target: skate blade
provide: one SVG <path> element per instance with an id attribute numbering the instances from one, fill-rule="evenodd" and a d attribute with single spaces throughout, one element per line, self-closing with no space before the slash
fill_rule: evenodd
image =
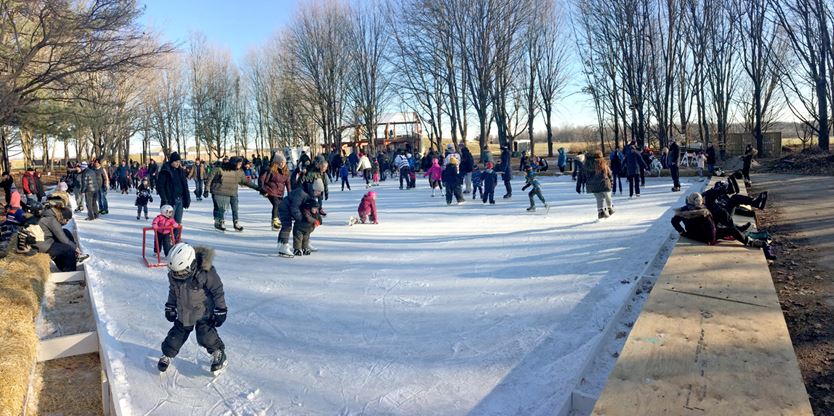
<path id="1" fill-rule="evenodd" d="M 292 255 L 286 255 L 288 254 L 279 253 L 278 256 L 284 258 L 293 258 L 296 256 Z"/>
<path id="2" fill-rule="evenodd" d="M 216 370 L 212 371 L 211 370 L 212 375 L 216 377 L 223 373 L 228 366 L 228 358 L 227 361 L 224 363 L 222 367 Z"/>

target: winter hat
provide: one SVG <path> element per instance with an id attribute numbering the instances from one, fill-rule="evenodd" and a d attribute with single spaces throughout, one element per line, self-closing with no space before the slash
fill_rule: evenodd
<path id="1" fill-rule="evenodd" d="M 486 168 L 488 169 L 492 169 L 494 166 L 495 165 L 491 162 L 487 162 L 486 164 Z"/>
<path id="2" fill-rule="evenodd" d="M 377 193 L 376 191 L 369 191 L 368 194 L 372 199 L 376 199 Z"/>
<path id="3" fill-rule="evenodd" d="M 178 152 L 174 151 L 169 156 L 169 162 L 181 161 L 181 158 Z"/>
<path id="4" fill-rule="evenodd" d="M 273 162 L 286 162 L 286 159 L 284 155 L 276 152 L 274 158 Z"/>
<path id="5" fill-rule="evenodd" d="M 64 192 L 68 190 L 68 185 L 64 182 L 60 182 L 57 186 L 57 190 L 60 191 Z"/>
<path id="6" fill-rule="evenodd" d="M 454 165 L 458 165 L 459 162 L 457 158 L 455 157 L 451 157 L 450 160 L 450 164 Z"/>
<path id="7" fill-rule="evenodd" d="M 453 144 L 449 143 L 449 145 L 448 143 L 446 147 L 448 150 L 452 150 L 453 148 Z"/>
<path id="8" fill-rule="evenodd" d="M 313 191 L 318 192 L 324 192 L 324 185 L 321 179 L 316 179 L 313 183 L 312 187 Z"/>
<path id="9" fill-rule="evenodd" d="M 21 206 L 21 197 L 20 193 L 15 190 L 13 190 L 11 194 L 10 203 L 9 205 L 13 208 L 20 208 Z"/>
<path id="10" fill-rule="evenodd" d="M 83 170 L 88 168 L 88 163 L 86 162 L 82 162 L 80 165 L 81 169 Z"/>
<path id="11" fill-rule="evenodd" d="M 703 198 L 701 194 L 697 192 L 693 192 L 692 194 L 688 195 L 686 201 L 688 205 L 693 206 L 699 206 L 703 205 Z"/>

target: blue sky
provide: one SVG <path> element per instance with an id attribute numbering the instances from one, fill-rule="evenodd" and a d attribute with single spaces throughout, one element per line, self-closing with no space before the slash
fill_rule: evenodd
<path id="1" fill-rule="evenodd" d="M 141 0 L 145 7 L 145 13 L 141 21 L 164 39 L 184 46 L 192 32 L 202 32 L 209 42 L 229 49 L 238 62 L 242 62 L 248 50 L 263 44 L 273 36 L 277 31 L 286 26 L 295 15 L 296 9 L 303 0 L 164 0 Z M 592 108 L 589 104 L 586 96 L 574 93 L 579 89 L 574 85 L 570 85 L 567 92 L 572 94 L 564 99 L 556 109 L 554 116 L 557 127 L 566 124 L 574 124 L 578 125 L 595 124 Z M 536 130 L 543 128 L 543 122 L 539 119 L 535 125 Z M 576 83 L 580 81 L 580 74 L 576 73 L 571 79 Z"/>

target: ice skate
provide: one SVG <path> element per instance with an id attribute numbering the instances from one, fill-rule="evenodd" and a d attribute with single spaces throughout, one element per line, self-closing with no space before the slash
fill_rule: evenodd
<path id="1" fill-rule="evenodd" d="M 293 251 L 293 255 L 296 256 L 303 256 L 303 251 L 300 249 L 296 249 Z"/>
<path id="2" fill-rule="evenodd" d="M 244 229 L 244 227 L 240 225 L 241 224 L 237 221 L 233 221 L 233 227 L 235 231 L 242 232 Z"/>
<path id="3" fill-rule="evenodd" d="M 310 255 L 314 252 L 308 248 L 302 250 L 302 255 L 306 256 L 309 255 Z"/>
<path id="4" fill-rule="evenodd" d="M 226 229 L 224 225 L 224 221 L 220 220 L 221 221 L 215 221 L 214 226 L 215 229 L 219 231 L 224 232 L 226 231 Z"/>
<path id="5" fill-rule="evenodd" d="M 77 256 L 76 263 L 78 264 L 82 264 L 86 262 L 90 257 L 90 255 L 88 254 L 80 254 Z"/>
<path id="6" fill-rule="evenodd" d="M 219 374 L 222 370 L 226 368 L 228 364 L 224 350 L 218 350 L 213 353 L 212 354 L 211 371 L 215 376 Z"/>
<path id="7" fill-rule="evenodd" d="M 137 214 L 136 220 L 140 220 L 140 216 L 138 215 Z"/>
<path id="8" fill-rule="evenodd" d="M 171 362 L 171 358 L 167 356 L 164 355 L 159 359 L 157 367 L 160 372 L 165 372 L 168 368 Z"/>
<path id="9" fill-rule="evenodd" d="M 767 201 L 768 194 L 766 191 L 761 193 L 753 200 L 752 207 L 760 209 L 764 209 Z"/>
<path id="10" fill-rule="evenodd" d="M 358 221 L 356 217 L 351 216 L 348 221 L 348 226 L 351 226 L 357 223 Z"/>
<path id="11" fill-rule="evenodd" d="M 288 243 L 279 243 L 278 255 L 281 257 L 291 258 L 295 256 L 294 255 L 290 248 Z"/>
<path id="12" fill-rule="evenodd" d="M 536 210 L 535 206 L 531 206 L 526 209 L 529 212 L 535 212 Z"/>
<path id="13" fill-rule="evenodd" d="M 602 219 L 607 218 L 607 214 L 606 214 L 605 210 L 599 210 L 598 213 L 598 219 Z"/>

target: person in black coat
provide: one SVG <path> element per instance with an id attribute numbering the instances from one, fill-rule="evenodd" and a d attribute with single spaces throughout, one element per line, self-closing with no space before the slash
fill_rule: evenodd
<path id="1" fill-rule="evenodd" d="M 293 187 L 293 189 L 280 203 L 278 209 L 278 215 L 281 223 L 281 227 L 278 239 L 279 249 L 279 255 L 286 257 L 293 257 L 293 251 L 289 247 L 289 238 L 290 234 L 293 229 L 293 223 L 303 221 L 302 206 L 310 199 L 318 198 L 324 191 L 324 185 L 322 179 L 315 179 L 310 187 L 312 193 L 308 193 L 303 187 Z M 302 247 L 296 247 L 298 250 Z"/>
<path id="2" fill-rule="evenodd" d="M 670 170 L 671 175 L 673 182 L 673 186 L 672 191 L 676 192 L 680 191 L 679 170 L 680 150 L 678 145 L 674 139 L 669 146 L 669 150 L 667 156 L 667 160 L 666 162 Z"/>
<path id="3" fill-rule="evenodd" d="M 155 161 L 155 160 L 151 159 L 148 165 L 147 172 L 147 176 L 149 179 L 150 188 L 153 190 L 156 189 L 159 170 L 159 167 Z"/>
<path id="4" fill-rule="evenodd" d="M 509 150 L 505 145 L 501 149 L 501 168 L 502 176 L 506 191 L 506 193 L 503 198 L 507 199 L 512 197 L 512 189 L 511 182 L 512 176 L 510 154 Z"/>
<path id="5" fill-rule="evenodd" d="M 182 165 L 180 155 L 176 152 L 172 152 L 169 156 L 169 161 L 163 165 L 159 172 L 157 182 L 157 192 L 160 197 L 160 207 L 167 205 L 171 205 L 174 209 L 174 219 L 178 224 L 182 224 L 183 210 L 190 208 L 190 195 L 187 178 L 187 174 Z M 178 235 L 175 241 L 179 240 Z"/>
<path id="6" fill-rule="evenodd" d="M 716 154 L 714 146 L 711 142 L 707 149 L 706 154 L 707 158 L 706 161 L 708 169 L 709 175 L 713 175 L 715 171 L 715 167 L 717 159 L 716 158 Z"/>
<path id="7" fill-rule="evenodd" d="M 14 181 L 11 175 L 7 172 L 3 172 L 2 176 L 0 176 L 0 188 L 2 188 L 4 192 L 5 202 L 5 206 L 9 206 L 11 199 L 11 189 L 14 185 Z"/>
<path id="8" fill-rule="evenodd" d="M 461 189 L 461 177 L 458 171 L 458 163 L 457 159 L 453 157 L 443 170 L 442 176 L 442 180 L 446 189 L 446 199 L 447 205 L 451 205 L 453 194 L 458 204 L 463 204 L 465 201 Z"/>
<path id="9" fill-rule="evenodd" d="M 610 155 L 610 168 L 612 172 L 612 194 L 616 194 L 618 188 L 621 196 L 622 194 L 623 188 L 621 180 L 623 168 L 623 157 L 619 147 L 617 145 Z"/>
<path id="10" fill-rule="evenodd" d="M 474 170 L 474 158 L 470 151 L 465 145 L 461 144 L 461 154 L 460 167 L 459 165 L 461 176 L 463 177 L 464 187 L 464 193 L 468 195 L 471 191 L 472 173 Z"/>
<path id="11" fill-rule="evenodd" d="M 755 157 L 757 152 L 750 143 L 746 147 L 745 152 L 742 158 L 743 164 L 742 172 L 745 183 L 745 185 L 749 187 L 752 183 L 749 176 L 753 158 Z"/>
<path id="12" fill-rule="evenodd" d="M 633 144 L 627 148 L 624 162 L 626 171 L 628 176 L 629 190 L 630 197 L 635 196 L 640 197 L 640 175 L 646 170 L 648 165 L 644 161 L 643 157 Z"/>
<path id="13" fill-rule="evenodd" d="M 651 165 L 652 153 L 646 146 L 641 153 L 641 157 L 644 163 L 645 167 L 639 172 L 640 178 L 640 185 L 645 187 L 645 174 Z"/>

